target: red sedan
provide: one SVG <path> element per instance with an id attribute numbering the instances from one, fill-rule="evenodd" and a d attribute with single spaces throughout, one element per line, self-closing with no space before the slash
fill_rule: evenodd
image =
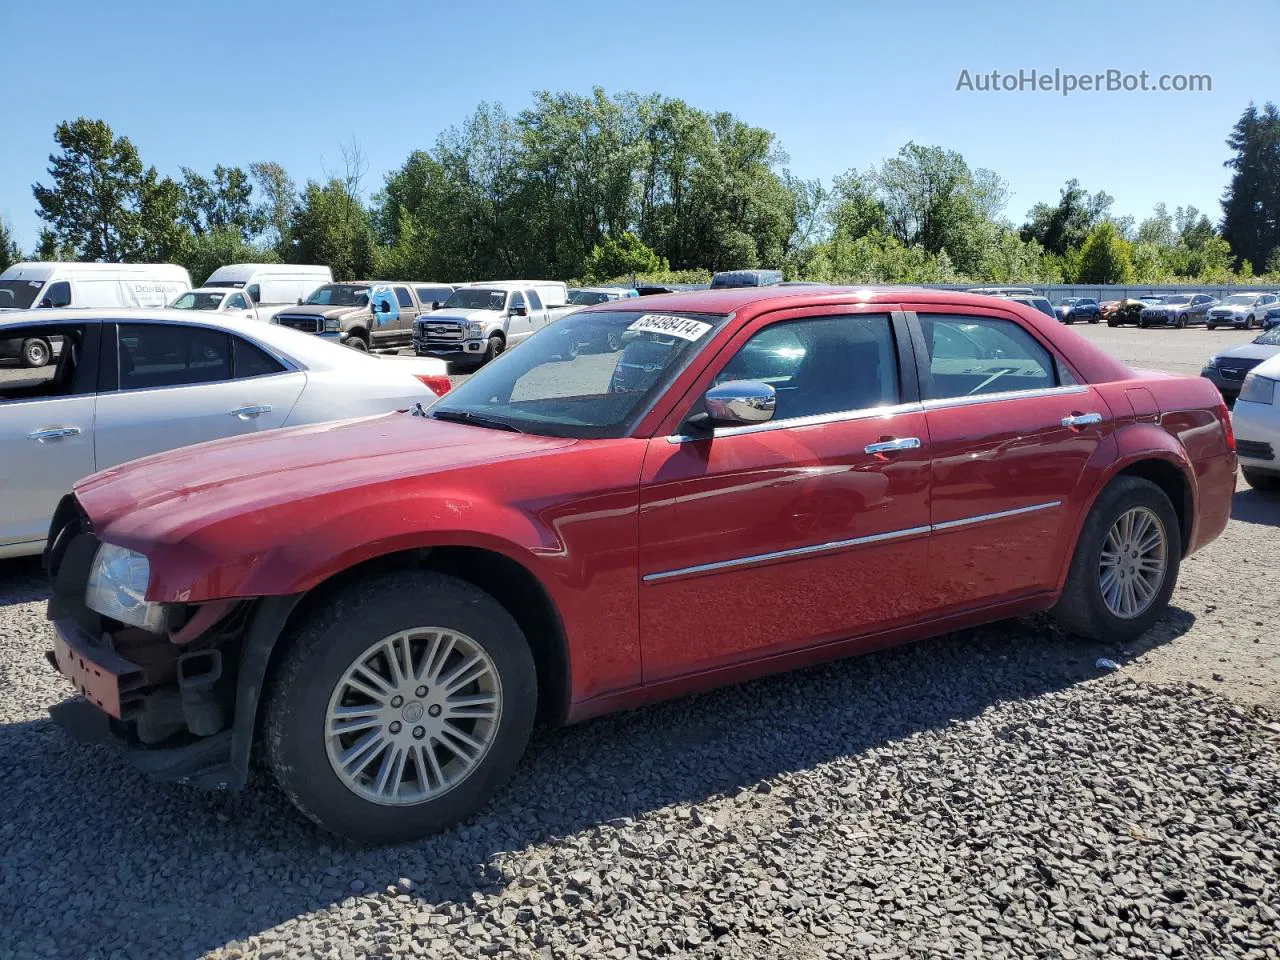
<path id="1" fill-rule="evenodd" d="M 588 308 L 547 327 L 427 409 L 204 444 L 128 464 L 85 479 L 58 509 L 48 548 L 57 667 L 84 695 L 52 709 L 57 720 L 83 738 L 118 740 L 154 776 L 238 788 L 258 743 L 284 792 L 323 828 L 367 842 L 402 841 L 445 826 L 476 811 L 516 767 L 536 719 L 556 724 L 1033 611 L 1051 610 L 1069 631 L 1116 644 L 1142 634 L 1164 613 L 1183 558 L 1222 533 L 1230 511 L 1237 465 L 1226 408 L 1208 380 L 1137 373 L 1035 310 L 1008 301 L 953 292 L 787 287 L 681 294 Z"/>

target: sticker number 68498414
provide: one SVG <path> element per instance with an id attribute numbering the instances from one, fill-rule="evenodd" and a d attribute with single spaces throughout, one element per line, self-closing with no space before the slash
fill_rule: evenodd
<path id="1" fill-rule="evenodd" d="M 710 330 L 712 324 L 685 317 L 665 315 L 647 314 L 640 317 L 627 327 L 628 331 L 646 332 L 669 335 L 692 341 L 698 340 Z"/>

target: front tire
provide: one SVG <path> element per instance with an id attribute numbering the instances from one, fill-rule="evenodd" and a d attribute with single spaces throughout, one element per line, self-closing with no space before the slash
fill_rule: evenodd
<path id="1" fill-rule="evenodd" d="M 475 813 L 512 774 L 525 750 L 534 720 L 537 701 L 536 671 L 528 643 L 511 615 L 486 592 L 455 577 L 420 571 L 396 571 L 342 587 L 289 638 L 283 661 L 269 684 L 263 731 L 268 762 L 281 789 L 303 813 L 329 832 L 366 844 L 403 843 L 442 830 Z"/>
<path id="2" fill-rule="evenodd" d="M 1251 315 L 1246 318 L 1246 330 L 1252 330 L 1256 328 L 1256 316 Z"/>
<path id="3" fill-rule="evenodd" d="M 501 336 L 495 334 L 488 338 L 485 351 L 482 358 L 481 365 L 487 364 L 495 359 L 503 352 L 504 346 L 504 342 Z"/>
<path id="4" fill-rule="evenodd" d="M 48 364 L 52 359 L 52 348 L 49 341 L 39 338 L 32 338 L 23 341 L 21 348 L 21 360 L 24 367 L 31 368 L 39 368 Z"/>
<path id="5" fill-rule="evenodd" d="M 359 352 L 367 353 L 371 351 L 369 344 L 363 335 L 357 333 L 349 336 L 345 343 L 349 347 Z"/>
<path id="6" fill-rule="evenodd" d="M 1263 473 L 1243 467 L 1243 476 L 1252 489 L 1262 492 L 1269 492 L 1280 491 L 1280 476 L 1273 474 Z"/>
<path id="7" fill-rule="evenodd" d="M 1188 325 L 1188 318 L 1186 314 L 1183 314 L 1178 317 L 1176 325 L 1177 329 L 1186 329 Z"/>
<path id="8" fill-rule="evenodd" d="M 1063 592 L 1052 612 L 1063 629 L 1088 639 L 1109 644 L 1131 641 L 1147 631 L 1163 615 L 1176 583 L 1181 557 L 1181 535 L 1177 516 L 1167 495 L 1154 483 L 1137 477 L 1121 476 L 1112 481 L 1098 498 L 1081 531 Z"/>

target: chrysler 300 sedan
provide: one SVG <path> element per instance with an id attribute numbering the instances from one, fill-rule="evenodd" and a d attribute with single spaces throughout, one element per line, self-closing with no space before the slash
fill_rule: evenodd
<path id="1" fill-rule="evenodd" d="M 1032 611 L 1051 611 L 1069 632 L 1117 644 L 1143 633 L 1163 614 L 1184 558 L 1220 534 L 1228 519 L 1237 466 L 1226 407 L 1211 382 L 1137 373 L 1033 308 L 958 292 L 778 287 L 681 294 L 593 306 L 546 327 L 434 404 L 405 413 L 219 441 L 113 468 L 80 483 L 55 515 L 46 560 L 53 579 L 54 663 L 81 695 L 53 708 L 58 721 L 83 739 L 116 741 L 151 775 L 229 788 L 243 785 L 252 753 L 260 750 L 286 796 L 324 828 L 361 841 L 390 843 L 442 828 L 476 811 L 515 769 L 536 720 L 557 724 Z"/>

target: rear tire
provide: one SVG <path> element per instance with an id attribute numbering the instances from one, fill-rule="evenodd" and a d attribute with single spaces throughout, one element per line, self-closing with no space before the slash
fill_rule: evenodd
<path id="1" fill-rule="evenodd" d="M 1091 640 L 1111 644 L 1133 640 L 1148 630 L 1163 615 L 1177 580 L 1182 550 L 1181 533 L 1176 513 L 1165 492 L 1148 480 L 1124 475 L 1113 480 L 1099 496 L 1085 522 L 1079 538 L 1062 595 L 1051 612 L 1064 630 Z M 1145 571 L 1147 563 L 1155 564 L 1154 553 L 1140 552 L 1143 544 L 1156 535 L 1162 552 L 1162 570 L 1158 582 Z M 1125 517 L 1150 526 L 1131 544 L 1124 533 Z M 1140 608 L 1121 612 L 1129 596 L 1142 600 Z M 1141 591 L 1146 587 L 1152 592 L 1144 598 Z"/>
<path id="2" fill-rule="evenodd" d="M 263 725 L 266 758 L 281 789 L 304 814 L 331 833 L 369 844 L 403 843 L 443 829 L 475 813 L 512 774 L 525 750 L 535 717 L 537 698 L 536 670 L 528 643 L 511 615 L 493 597 L 471 584 L 446 575 L 419 571 L 397 571 L 359 581 L 338 590 L 288 638 L 281 664 L 268 683 Z M 397 651 L 400 681 L 386 653 Z M 466 681 L 450 690 L 450 680 Z"/>
<path id="3" fill-rule="evenodd" d="M 1280 476 L 1260 472 L 1243 467 L 1243 476 L 1252 489 L 1262 492 L 1269 492 L 1280 491 Z"/>
<path id="4" fill-rule="evenodd" d="M 48 364 L 52 359 L 52 347 L 49 341 L 39 338 L 32 338 L 23 341 L 21 348 L 21 360 L 24 367 L 31 368 L 39 368 Z"/>

